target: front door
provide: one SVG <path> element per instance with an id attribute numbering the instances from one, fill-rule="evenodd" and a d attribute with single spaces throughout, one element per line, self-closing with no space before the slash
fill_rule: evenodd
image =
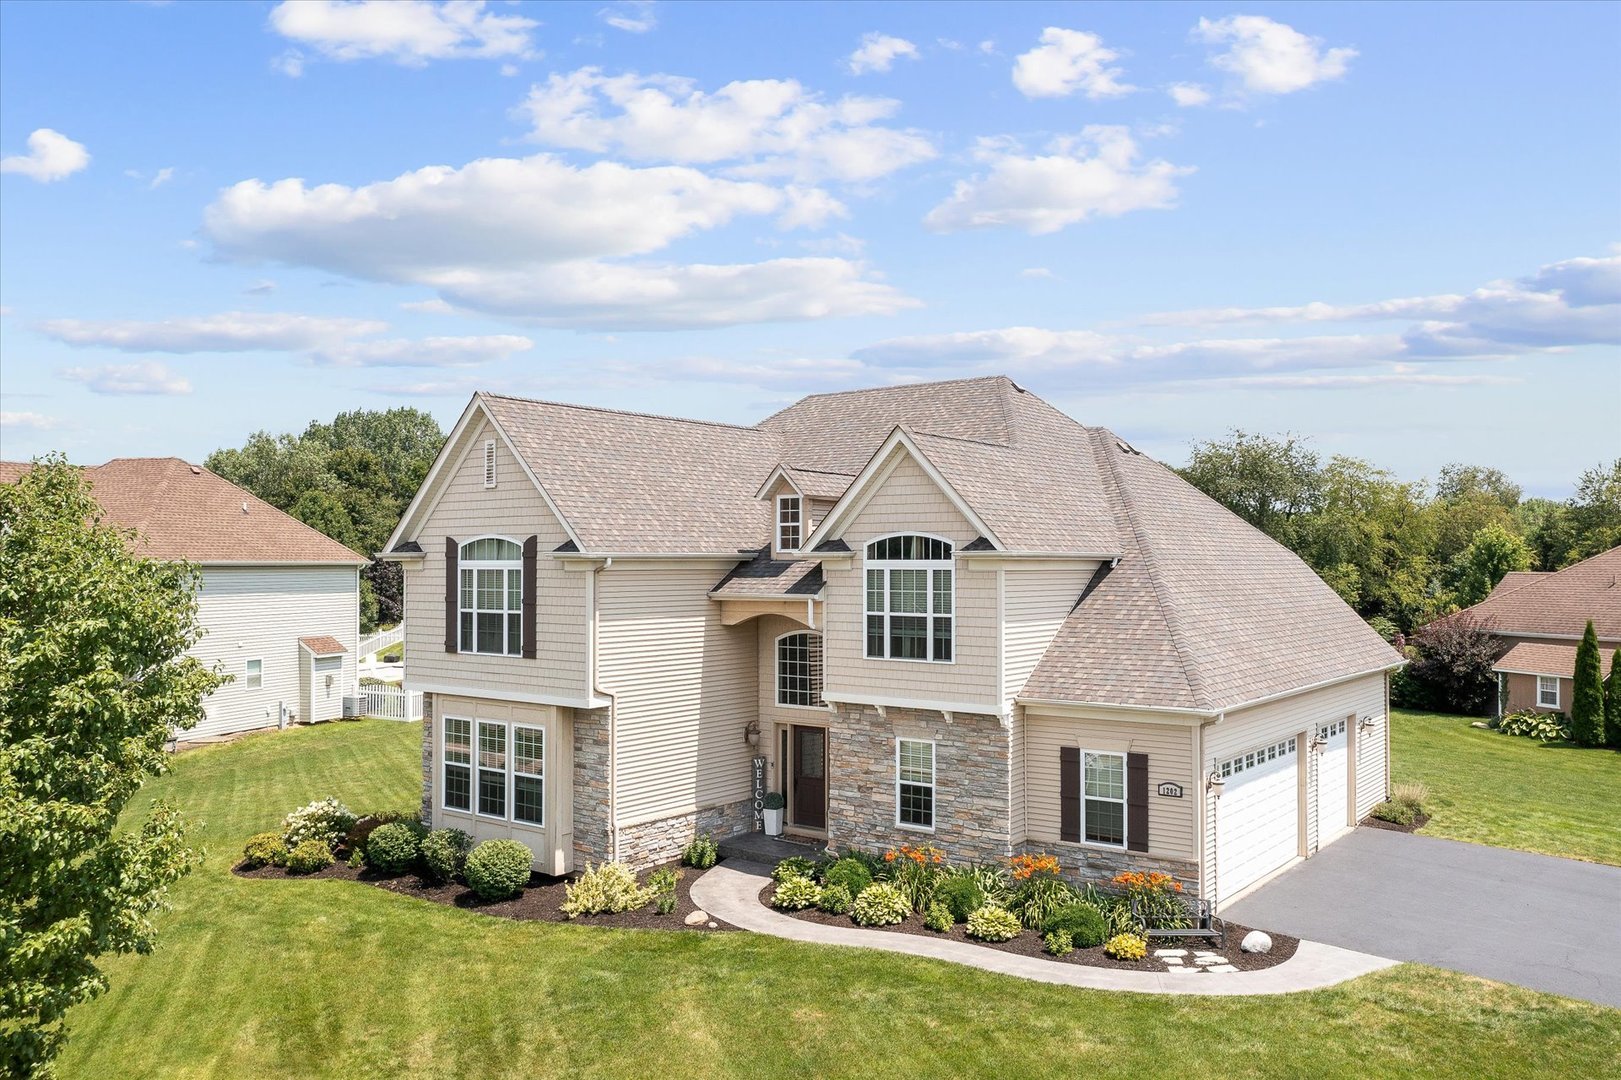
<path id="1" fill-rule="evenodd" d="M 805 829 L 826 830 L 826 732 L 823 728 L 794 725 L 793 729 L 791 825 Z"/>

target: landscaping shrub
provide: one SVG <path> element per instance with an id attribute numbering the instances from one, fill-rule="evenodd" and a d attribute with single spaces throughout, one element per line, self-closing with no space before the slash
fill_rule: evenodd
<path id="1" fill-rule="evenodd" d="M 945 860 L 944 852 L 931 845 L 904 845 L 886 852 L 883 857 L 887 867 L 885 876 L 905 897 L 912 911 L 922 912 L 926 910 L 933 897 L 934 888 Z"/>
<path id="2" fill-rule="evenodd" d="M 930 905 L 924 917 L 924 924 L 927 929 L 939 933 L 949 932 L 955 922 L 952 912 L 946 905 L 937 900 Z"/>
<path id="3" fill-rule="evenodd" d="M 1017 917 L 1021 924 L 1030 929 L 1037 929 L 1058 909 L 1075 901 L 1078 895 L 1073 887 L 1057 877 L 1043 874 L 1029 878 L 1015 889 L 1009 908 Z"/>
<path id="4" fill-rule="evenodd" d="M 1378 804 L 1370 811 L 1370 815 L 1376 819 L 1403 826 L 1411 826 L 1416 819 L 1416 812 L 1414 807 L 1406 803 L 1394 801 L 1387 801 Z"/>
<path id="5" fill-rule="evenodd" d="M 473 845 L 472 838 L 460 829 L 447 828 L 432 831 L 421 841 L 420 856 L 426 876 L 433 881 L 441 883 L 449 882 L 463 873 L 467 859 Z"/>
<path id="6" fill-rule="evenodd" d="M 966 922 L 971 913 L 986 904 L 986 898 L 977 881 L 972 876 L 954 875 L 940 881 L 935 888 L 934 900 L 947 906 L 955 922 Z"/>
<path id="7" fill-rule="evenodd" d="M 817 901 L 817 907 L 822 911 L 833 914 L 848 914 L 853 904 L 853 898 L 850 889 L 842 884 L 828 884 L 821 888 Z"/>
<path id="8" fill-rule="evenodd" d="M 967 921 L 966 931 L 969 936 L 982 941 L 995 943 L 1010 940 L 1018 935 L 1022 929 L 1019 918 L 1006 909 L 996 905 L 984 905 L 970 915 Z"/>
<path id="9" fill-rule="evenodd" d="M 529 882 L 534 855 L 529 848 L 519 841 L 508 839 L 493 839 L 480 842 L 467 857 L 463 872 L 468 885 L 480 898 L 491 901 L 507 899 L 519 894 Z"/>
<path id="10" fill-rule="evenodd" d="M 838 854 L 838 861 L 853 861 L 861 863 L 868 871 L 872 882 L 886 879 L 887 866 L 882 857 L 873 853 L 858 849 L 848 849 Z"/>
<path id="11" fill-rule="evenodd" d="M 1075 947 L 1075 943 L 1070 933 L 1064 930 L 1054 930 L 1045 934 L 1043 939 L 1044 949 L 1047 953 L 1056 957 L 1062 957 L 1072 952 Z"/>
<path id="12" fill-rule="evenodd" d="M 718 859 L 718 849 L 713 837 L 708 834 L 702 834 L 695 837 L 684 849 L 681 862 L 685 865 L 703 870 L 713 867 Z"/>
<path id="13" fill-rule="evenodd" d="M 373 868 L 383 873 L 398 874 L 407 871 L 416 863 L 420 850 L 420 840 L 416 833 L 405 824 L 395 822 L 381 825 L 370 834 L 365 847 L 365 861 Z"/>
<path id="14" fill-rule="evenodd" d="M 1573 739 L 1579 746 L 1596 747 L 1605 744 L 1605 694 L 1600 651 L 1593 621 L 1588 621 L 1582 638 L 1576 649 L 1570 729 Z"/>
<path id="15" fill-rule="evenodd" d="M 560 910 L 569 919 L 582 915 L 632 911 L 645 906 L 655 898 L 654 889 L 639 886 L 634 872 L 622 863 L 610 862 L 594 866 L 588 862 L 585 870 L 574 884 L 565 886 L 565 898 Z M 469 863 L 469 870 L 478 853 L 476 849 Z"/>
<path id="16" fill-rule="evenodd" d="M 1147 951 L 1147 942 L 1141 935 L 1126 933 L 1113 936 L 1104 946 L 1105 954 L 1118 960 L 1136 961 L 1145 958 Z"/>
<path id="17" fill-rule="evenodd" d="M 1184 929 L 1191 924 L 1186 907 L 1182 900 L 1182 885 L 1170 875 L 1159 872 L 1126 871 L 1115 875 L 1111 883 L 1126 894 L 1128 905 L 1135 900 L 1138 915 L 1142 917 L 1149 929 Z"/>
<path id="18" fill-rule="evenodd" d="M 319 839 L 312 838 L 303 841 L 290 849 L 286 857 L 286 867 L 290 873 L 299 874 L 315 873 L 330 866 L 334 863 L 333 853 L 328 844 Z"/>
<path id="19" fill-rule="evenodd" d="M 654 907 L 657 914 L 666 915 L 674 913 L 678 902 L 677 885 L 681 875 L 677 869 L 666 867 L 654 871 L 648 878 L 648 886 L 654 893 Z"/>
<path id="20" fill-rule="evenodd" d="M 1501 648 L 1498 640 L 1489 627 L 1478 618 L 1464 611 L 1431 622 L 1417 631 L 1412 640 L 1416 653 L 1406 670 L 1411 681 L 1420 684 L 1432 695 L 1433 706 L 1445 711 L 1470 715 L 1484 715 L 1496 699 L 1497 681 L 1493 668 Z"/>
<path id="21" fill-rule="evenodd" d="M 1013 893 L 1013 881 L 1008 867 L 996 864 L 976 864 L 967 866 L 944 867 L 941 872 L 940 881 L 964 877 L 973 880 L 979 887 L 986 903 L 995 903 L 1008 906 Z"/>
<path id="22" fill-rule="evenodd" d="M 816 876 L 818 865 L 814 860 L 800 856 L 790 856 L 780 861 L 772 871 L 772 880 L 780 884 L 791 877 L 800 877 L 814 880 Z"/>
<path id="23" fill-rule="evenodd" d="M 1121 933 L 1132 933 L 1138 931 L 1138 923 L 1130 911 L 1129 902 L 1125 896 L 1119 893 L 1102 890 L 1089 883 L 1080 890 L 1080 901 L 1096 908 L 1102 913 L 1108 926 L 1107 936 L 1111 937 Z"/>
<path id="24" fill-rule="evenodd" d="M 1557 741 L 1570 741 L 1571 737 L 1568 717 L 1562 712 L 1539 712 L 1531 710 L 1525 710 L 1504 716 L 1498 727 L 1500 733 L 1508 735 L 1534 738 L 1544 742 Z"/>
<path id="25" fill-rule="evenodd" d="M 787 910 L 800 910 L 816 905 L 820 895 L 820 889 L 810 877 L 791 875 L 781 880 L 777 886 L 772 902 L 773 906 Z"/>
<path id="26" fill-rule="evenodd" d="M 905 895 L 894 883 L 879 882 L 873 884 L 854 900 L 851 911 L 852 918 L 858 925 L 869 926 L 891 925 L 902 922 L 912 910 L 912 905 Z"/>
<path id="27" fill-rule="evenodd" d="M 349 855 L 346 864 L 349 868 L 358 870 L 364 866 L 364 856 L 362 851 L 358 850 L 352 850 Z"/>
<path id="28" fill-rule="evenodd" d="M 826 869 L 823 875 L 823 882 L 829 886 L 837 885 L 842 886 L 847 890 L 853 900 L 872 883 L 872 876 L 866 865 L 858 860 L 841 858 Z"/>
<path id="29" fill-rule="evenodd" d="M 1429 791 L 1423 783 L 1399 783 L 1392 786 L 1390 800 L 1410 807 L 1416 812 L 1421 811 L 1423 806 L 1429 799 Z"/>
<path id="30" fill-rule="evenodd" d="M 1074 902 L 1061 907 L 1042 923 L 1041 930 L 1049 935 L 1056 931 L 1068 935 L 1076 947 L 1091 948 L 1103 944 L 1109 935 L 1109 924 L 1101 911 L 1090 903 Z"/>
<path id="31" fill-rule="evenodd" d="M 266 865 L 277 866 L 284 866 L 288 853 L 288 847 L 280 835 L 275 833 L 265 832 L 251 837 L 244 848 L 244 866 L 248 869 L 255 869 Z"/>
<path id="32" fill-rule="evenodd" d="M 376 812 L 356 819 L 346 832 L 343 839 L 343 846 L 354 852 L 364 852 L 370 834 L 381 825 L 397 822 L 407 822 L 416 825 L 419 812 L 400 810 Z"/>
<path id="33" fill-rule="evenodd" d="M 290 850 L 310 840 L 316 840 L 326 845 L 329 851 L 337 846 L 357 820 L 356 816 L 350 809 L 335 798 L 328 798 L 305 805 L 289 813 L 284 820 L 282 836 Z"/>

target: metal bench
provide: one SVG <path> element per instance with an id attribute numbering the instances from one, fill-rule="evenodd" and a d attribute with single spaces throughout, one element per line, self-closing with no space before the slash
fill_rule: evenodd
<path id="1" fill-rule="evenodd" d="M 1149 927 L 1148 914 L 1141 909 L 1139 898 L 1133 897 L 1130 909 L 1133 918 L 1141 928 L 1145 937 L 1168 938 L 1199 938 L 1215 940 L 1221 948 L 1225 949 L 1225 924 L 1214 916 L 1213 905 L 1209 900 L 1195 897 L 1179 897 L 1184 909 L 1184 919 L 1192 925 L 1188 927 L 1175 929 Z"/>

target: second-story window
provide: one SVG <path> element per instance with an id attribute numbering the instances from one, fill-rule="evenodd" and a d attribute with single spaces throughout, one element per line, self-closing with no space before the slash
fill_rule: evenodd
<path id="1" fill-rule="evenodd" d="M 804 707 L 822 707 L 823 676 L 822 641 L 820 634 L 806 631 L 790 633 L 777 638 L 777 704 Z"/>
<path id="2" fill-rule="evenodd" d="M 798 552 L 802 538 L 802 504 L 799 495 L 779 495 L 776 501 L 777 515 L 777 549 L 783 552 Z"/>
<path id="3" fill-rule="evenodd" d="M 948 541 L 917 534 L 883 538 L 867 544 L 865 567 L 866 657 L 949 662 L 954 654 L 954 590 L 953 547 Z"/>
<path id="4" fill-rule="evenodd" d="M 522 656 L 522 548 L 513 541 L 492 537 L 474 540 L 461 545 L 459 559 L 460 587 L 460 652 Z"/>

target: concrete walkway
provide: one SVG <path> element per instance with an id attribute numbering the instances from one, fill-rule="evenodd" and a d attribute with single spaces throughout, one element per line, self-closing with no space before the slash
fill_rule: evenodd
<path id="1" fill-rule="evenodd" d="M 1241 996 L 1289 993 L 1326 987 L 1395 965 L 1395 961 L 1304 940 L 1292 958 L 1270 969 L 1248 972 L 1183 974 L 1108 969 L 1049 961 L 934 937 L 825 925 L 794 919 L 762 905 L 758 893 L 770 882 L 770 866 L 731 860 L 708 871 L 691 886 L 692 900 L 711 915 L 744 929 L 792 940 L 875 949 L 946 961 L 1041 982 L 1100 990 L 1214 996 Z"/>
<path id="2" fill-rule="evenodd" d="M 1361 827 L 1224 910 L 1224 914 L 1241 923 L 1433 965 L 1612 1006 L 1621 1006 L 1621 868 L 1418 835 Z"/>

